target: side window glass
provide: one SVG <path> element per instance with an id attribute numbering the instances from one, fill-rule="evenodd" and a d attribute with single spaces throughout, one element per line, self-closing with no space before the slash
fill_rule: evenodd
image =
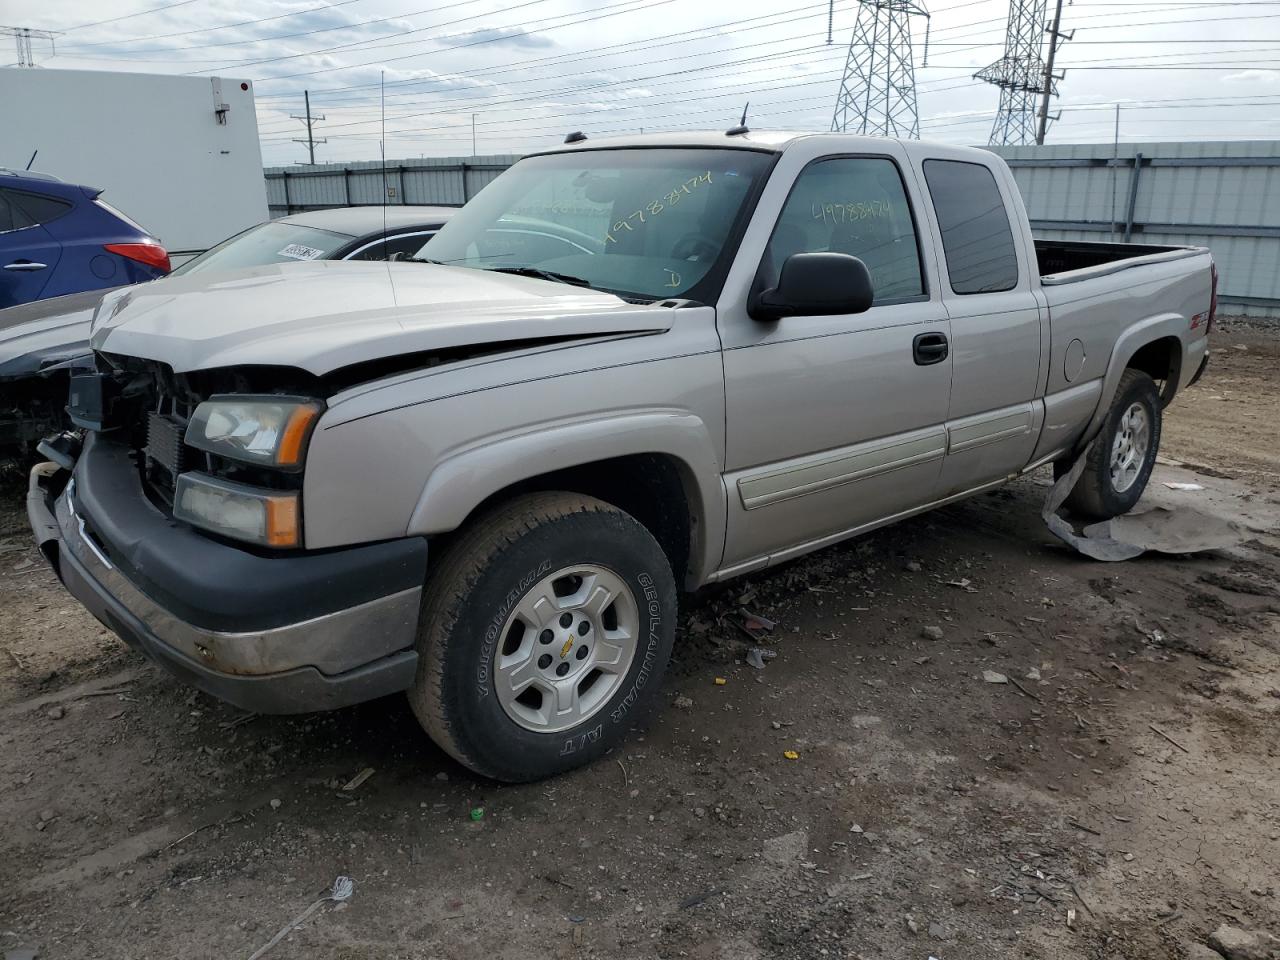
<path id="1" fill-rule="evenodd" d="M 412 235 L 394 236 L 387 238 L 385 242 L 376 243 L 347 258 L 351 260 L 364 261 L 400 260 L 414 255 L 434 234 L 416 233 Z"/>
<path id="2" fill-rule="evenodd" d="M 44 224 L 57 219 L 71 210 L 72 205 L 60 199 L 32 193 L 20 192 L 10 192 L 9 197 L 14 207 L 24 213 L 31 224 Z"/>
<path id="3" fill-rule="evenodd" d="M 792 254 L 804 252 L 840 252 L 860 258 L 868 267 L 873 281 L 875 304 L 922 296 L 924 291 L 917 240 L 909 203 L 898 168 L 891 160 L 880 158 L 835 158 L 812 163 L 800 174 L 778 220 L 766 254 L 764 268 L 767 285 L 775 284 L 783 262 Z"/>
<path id="4" fill-rule="evenodd" d="M 11 231 L 16 228 L 14 221 L 12 212 L 5 192 L 0 191 L 0 233 Z"/>
<path id="5" fill-rule="evenodd" d="M 1009 290 L 1017 285 L 1018 267 L 1014 240 L 1007 211 L 993 175 L 985 165 L 959 161 L 929 160 L 922 165 L 941 231 L 943 248 L 952 289 L 957 295 Z"/>

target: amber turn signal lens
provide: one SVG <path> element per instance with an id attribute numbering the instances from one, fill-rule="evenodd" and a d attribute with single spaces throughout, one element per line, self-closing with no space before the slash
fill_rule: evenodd
<path id="1" fill-rule="evenodd" d="M 295 466 L 300 465 L 309 433 L 320 413 L 318 406 L 304 405 L 295 408 L 290 415 L 280 439 L 277 456 L 277 463 L 282 466 Z"/>

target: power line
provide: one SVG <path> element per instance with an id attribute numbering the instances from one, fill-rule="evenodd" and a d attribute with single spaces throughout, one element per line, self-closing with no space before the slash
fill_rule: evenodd
<path id="1" fill-rule="evenodd" d="M 352 22 L 301 32 L 243 40 L 201 44 L 200 48 L 210 47 L 251 45 L 314 35 L 339 30 L 349 30 L 426 13 L 435 13 L 461 6 L 468 6 L 485 0 L 463 0 L 445 6 L 429 8 L 399 15 Z M 282 19 L 319 11 L 334 9 L 361 0 L 341 0 L 341 2 L 314 7 L 292 13 L 206 28 L 152 36 L 135 37 L 116 41 L 103 41 L 75 46 L 76 50 L 104 46 L 115 46 L 121 44 L 199 34 Z M 145 53 L 178 52 L 197 48 L 190 45 L 151 49 L 137 52 Z M 429 29 L 456 24 L 490 15 L 494 10 L 481 14 L 423 28 Z M 375 42 L 404 34 L 410 31 L 399 31 L 380 37 L 372 37 L 345 46 Z"/>
<path id="2" fill-rule="evenodd" d="M 247 61 L 243 66 L 255 66 L 283 62 L 325 53 L 362 48 L 393 36 L 400 36 L 417 33 L 493 15 L 503 14 L 548 2 L 550 0 L 525 0 L 523 2 L 504 7 L 497 10 L 441 24 L 401 31 L 386 37 L 373 38 L 276 57 Z M 334 70 L 343 70 L 391 61 L 377 60 L 330 69 Z M 514 34 L 502 32 L 511 29 L 510 25 L 499 28 L 490 28 L 499 30 L 502 36 L 494 39 L 510 39 L 514 36 L 522 36 L 528 34 Z M 441 39 L 442 38 L 420 38 L 417 40 L 400 42 L 413 44 Z M 275 80 L 311 74 L 293 74 L 288 75 L 264 78 L 266 80 Z M 514 26 L 524 27 L 540 21 L 527 21 Z M 386 49 L 398 44 L 388 44 L 383 47 L 378 47 L 370 49 Z M 553 15 L 554 20 L 571 14 Z M 601 9 L 611 9 L 622 4 L 615 4 Z"/>
<path id="3" fill-rule="evenodd" d="M 765 56 L 742 59 L 637 77 L 630 77 L 611 82 L 599 83 L 583 86 L 567 91 L 558 87 L 527 91 L 527 95 L 495 100 L 488 91 L 479 97 L 464 98 L 448 105 L 448 109 L 437 109 L 397 115 L 392 120 L 405 120 L 447 113 L 449 109 L 489 111 L 497 107 L 534 101 L 546 95 L 581 94 L 632 84 L 642 84 L 663 78 L 724 69 L 794 56 L 812 54 L 818 47 L 808 46 Z M 334 125 L 329 129 L 366 125 L 376 121 L 370 120 L 353 120 Z M 972 69 L 968 67 L 936 66 L 937 69 Z M 1085 62 L 1111 63 L 1110 60 Z M 545 80 L 557 79 L 549 76 Z"/>
<path id="4" fill-rule="evenodd" d="M 274 16 L 240 21 L 228 24 L 163 34 L 147 35 L 70 45 L 68 49 L 80 50 L 105 46 L 118 46 L 123 44 L 185 36 L 191 36 L 290 18 L 321 11 L 333 10 L 362 0 L 339 0 L 334 2 Z M 259 38 L 251 41 L 239 41 L 239 43 L 255 43 L 295 36 L 304 36 L 308 33 Z M 143 52 L 172 52 L 193 49 L 189 47 L 162 48 Z M 216 46 L 233 44 L 204 44 L 201 46 Z M 481 0 L 464 0 L 468 3 L 479 2 Z M 357 26 L 361 24 L 348 24 L 347 26 Z"/>
<path id="5" fill-rule="evenodd" d="M 156 13 L 197 2 L 197 0 L 176 0 L 178 1 L 146 10 L 124 15 L 65 28 L 62 33 L 89 28 Z"/>
<path id="6" fill-rule="evenodd" d="M 522 71 L 540 65 L 573 63 L 616 56 L 618 52 L 632 52 L 685 42 L 682 38 L 697 39 L 715 39 L 714 33 L 705 37 L 689 38 L 690 34 L 726 29 L 733 29 L 738 33 L 770 28 L 808 18 L 808 14 L 770 23 L 756 23 L 780 15 L 772 13 L 755 17 L 728 21 L 655 37 L 606 45 L 566 54 L 512 61 L 503 66 L 485 70 L 485 78 L 515 71 Z M 446 73 L 432 77 L 394 81 L 387 86 L 406 86 L 424 83 L 435 83 L 451 78 Z M 322 92 L 328 93 L 378 89 L 378 84 L 358 84 L 323 88 Z M 828 0 L 782 12 L 811 11 L 828 6 Z M 294 96 L 293 94 L 263 94 L 258 100 L 276 99 Z M 754 22 L 755 26 L 742 26 Z"/>

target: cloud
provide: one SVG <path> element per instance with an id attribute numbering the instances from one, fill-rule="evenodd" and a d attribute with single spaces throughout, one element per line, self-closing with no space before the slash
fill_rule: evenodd
<path id="1" fill-rule="evenodd" d="M 545 48 L 555 46 L 555 42 L 549 38 L 532 32 L 522 31 L 515 28 L 489 28 L 470 32 L 459 35 L 459 44 L 450 43 L 451 46 L 460 46 L 464 44 L 493 44 L 499 46 L 506 46 L 530 48 Z"/>

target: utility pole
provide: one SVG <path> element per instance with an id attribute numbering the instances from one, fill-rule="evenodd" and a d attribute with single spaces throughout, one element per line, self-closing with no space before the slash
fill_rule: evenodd
<path id="1" fill-rule="evenodd" d="M 1054 80 L 1063 78 L 1054 76 L 1053 69 L 1056 52 L 1060 38 L 1064 37 L 1060 30 L 1063 0 L 1057 0 L 1053 22 L 1049 32 L 1049 45 L 1043 83 L 1043 94 L 1040 108 L 1036 138 L 1036 145 L 1044 145 L 1049 117 L 1048 110 L 1050 95 L 1056 92 Z M 1066 39 L 1070 39 L 1070 35 L 1065 35 Z"/>
<path id="2" fill-rule="evenodd" d="M 930 18 L 922 0 L 860 0 L 831 127 L 835 131 L 918 139 L 919 125 L 910 19 L 915 16 Z M 926 26 L 925 57 L 927 63 L 928 32 Z M 829 7 L 829 25 L 833 14 L 832 3 Z"/>
<path id="3" fill-rule="evenodd" d="M 476 114 L 472 112 L 471 117 L 472 147 L 472 156 L 474 159 L 477 155 L 476 148 Z"/>
<path id="4" fill-rule="evenodd" d="M 20 67 L 33 68 L 37 66 L 33 55 L 31 43 L 32 38 L 41 39 L 48 39 L 50 43 L 51 55 L 57 54 L 54 42 L 58 32 L 21 27 L 6 26 L 0 28 L 0 35 L 9 35 L 15 38 L 18 60 L 16 64 Z"/>
<path id="5" fill-rule="evenodd" d="M 293 142 L 303 143 L 307 145 L 310 165 L 315 165 L 315 156 L 314 151 L 316 143 L 323 144 L 327 143 L 327 138 L 315 139 L 313 135 L 313 120 L 323 121 L 327 118 L 323 115 L 313 118 L 310 108 L 309 99 L 309 91 L 304 90 L 305 116 L 291 115 L 291 117 L 305 122 L 307 133 L 306 138 L 293 138 Z"/>

